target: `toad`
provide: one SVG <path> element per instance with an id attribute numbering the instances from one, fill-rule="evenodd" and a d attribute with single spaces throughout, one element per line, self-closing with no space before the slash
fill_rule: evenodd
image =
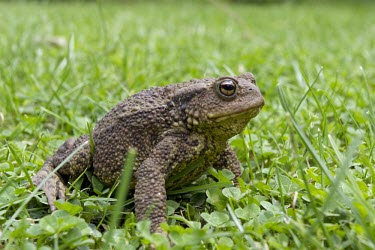
<path id="1" fill-rule="evenodd" d="M 254 76 L 249 72 L 238 76 L 226 76 L 215 78 L 196 79 L 176 84 L 171 84 L 164 87 L 154 87 L 140 92 L 120 102 L 99 121 L 92 132 L 93 147 L 89 144 L 90 135 L 83 135 L 78 138 L 71 138 L 58 148 L 54 155 L 48 158 L 41 169 L 32 179 L 35 185 L 40 184 L 46 177 L 53 170 L 76 149 L 82 144 L 86 143 L 52 178 L 48 179 L 43 188 L 52 211 L 56 209 L 54 202 L 57 198 L 65 198 L 66 186 L 62 179 L 69 179 L 73 180 L 88 168 L 93 168 L 93 173 L 103 183 L 108 186 L 113 185 L 121 174 L 128 150 L 132 148 L 136 150 L 136 158 L 133 168 L 134 196 L 136 220 L 151 219 L 151 232 L 161 232 L 160 223 L 166 222 L 166 190 L 183 186 L 195 181 L 210 167 L 217 169 L 228 169 L 232 171 L 237 179 L 241 174 L 240 163 L 235 154 L 228 143 L 228 139 L 240 133 L 252 118 L 256 116 L 264 105 L 264 100 L 256 84 Z"/>

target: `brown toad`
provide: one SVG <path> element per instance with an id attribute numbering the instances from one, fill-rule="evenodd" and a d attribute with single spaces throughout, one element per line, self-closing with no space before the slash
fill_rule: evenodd
<path id="1" fill-rule="evenodd" d="M 95 175 L 106 185 L 113 185 L 122 172 L 123 164 L 129 148 L 136 148 L 137 154 L 134 166 L 133 179 L 136 183 L 134 193 L 136 218 L 140 220 L 149 218 L 151 222 L 151 228 L 153 232 L 160 231 L 159 224 L 166 220 L 166 189 L 179 187 L 190 183 L 197 179 L 210 167 L 218 169 L 227 168 L 235 174 L 236 178 L 240 176 L 240 164 L 234 152 L 227 143 L 228 139 L 241 132 L 245 127 L 251 118 L 255 117 L 264 105 L 264 100 L 251 73 L 246 73 L 236 77 L 230 77 L 208 78 L 169 85 L 164 87 L 156 87 L 142 91 L 121 102 L 100 120 L 92 132 L 94 147 L 93 151 L 88 143 L 63 166 L 43 187 L 51 209 L 55 210 L 54 202 L 56 197 L 65 198 L 66 187 L 63 183 L 59 175 L 75 179 L 87 168 L 93 167 Z M 56 167 L 80 145 L 90 140 L 89 135 L 84 135 L 76 139 L 69 139 L 60 147 L 54 155 L 46 160 L 42 168 L 33 178 L 33 184 L 38 185 Z"/>

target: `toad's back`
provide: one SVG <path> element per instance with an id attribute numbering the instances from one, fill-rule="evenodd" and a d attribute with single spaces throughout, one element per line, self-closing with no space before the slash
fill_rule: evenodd
<path id="1" fill-rule="evenodd" d="M 99 121 L 93 132 L 93 138 L 95 146 L 95 150 L 93 158 L 94 174 L 103 182 L 108 185 L 112 185 L 121 173 L 124 157 L 127 151 L 130 147 L 137 150 L 137 165 L 149 154 L 152 148 L 156 145 L 160 135 L 171 127 L 171 123 L 167 116 L 170 110 L 167 105 L 165 88 L 159 87 L 142 91 L 119 103 Z"/>

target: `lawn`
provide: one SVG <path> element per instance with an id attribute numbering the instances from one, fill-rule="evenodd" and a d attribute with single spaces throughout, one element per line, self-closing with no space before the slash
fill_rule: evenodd
<path id="1" fill-rule="evenodd" d="M 212 1 L 156 2 L 142 1 L 138 3 L 129 1 L 122 4 L 68 3 L 0 3 L 0 249 L 38 249 L 44 246 L 54 249 L 98 249 L 102 248 L 127 249 L 148 248 L 151 242 L 159 249 L 172 249 L 165 235 L 149 234 L 147 222 L 135 222 L 131 194 L 117 224 L 111 221 L 118 207 L 111 188 L 103 187 L 88 170 L 71 188 L 69 202 L 57 201 L 58 210 L 51 215 L 43 193 L 28 187 L 31 178 L 41 167 L 44 161 L 67 139 L 85 133 L 118 102 L 143 89 L 197 78 L 236 75 L 246 71 L 253 72 L 267 104 L 258 116 L 250 122 L 244 132 L 230 141 L 244 168 L 239 188 L 227 185 L 231 173 L 210 170 L 209 174 L 180 192 L 170 193 L 168 204 L 168 224 L 162 225 L 176 249 L 375 249 L 375 189 L 374 185 L 375 109 L 373 99 L 375 89 L 375 3 L 288 4 L 251 5 Z"/>

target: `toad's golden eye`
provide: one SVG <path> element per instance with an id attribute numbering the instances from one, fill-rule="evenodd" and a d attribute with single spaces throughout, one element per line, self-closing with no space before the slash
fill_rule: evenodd
<path id="1" fill-rule="evenodd" d="M 217 88 L 219 93 L 224 97 L 233 97 L 236 95 L 237 91 L 237 83 L 234 79 L 228 78 L 223 78 L 225 79 L 221 79 L 217 84 Z"/>

